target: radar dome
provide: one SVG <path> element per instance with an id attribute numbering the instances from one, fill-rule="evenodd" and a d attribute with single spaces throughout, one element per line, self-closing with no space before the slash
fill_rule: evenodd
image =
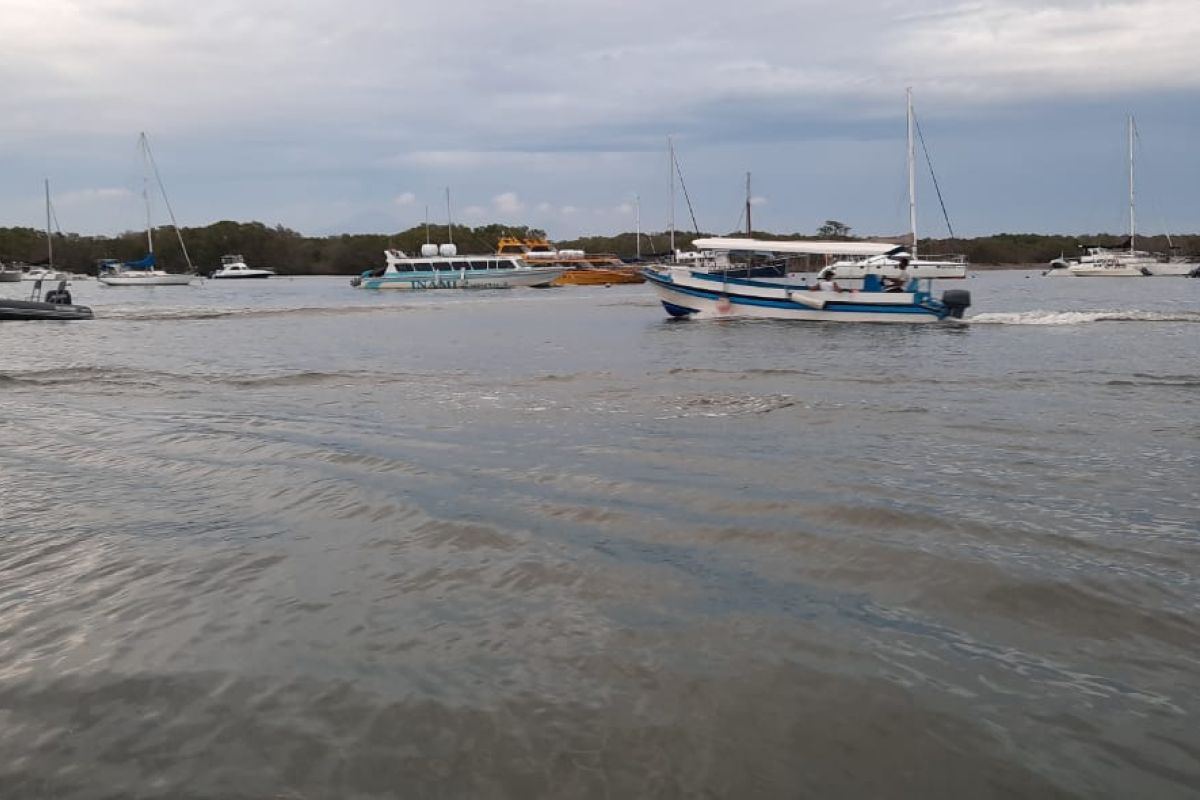
<path id="1" fill-rule="evenodd" d="M 430 257 L 437 256 L 439 248 L 436 244 L 426 243 L 421 246 L 420 253 L 422 257 Z"/>
<path id="2" fill-rule="evenodd" d="M 439 247 L 439 254 L 444 257 L 452 257 L 457 255 L 457 247 L 453 244 L 444 244 Z"/>

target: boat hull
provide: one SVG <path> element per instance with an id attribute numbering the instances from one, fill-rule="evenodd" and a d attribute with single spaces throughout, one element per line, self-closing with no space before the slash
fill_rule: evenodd
<path id="1" fill-rule="evenodd" d="M 643 283 L 645 279 L 637 272 L 633 270 L 594 268 L 582 268 L 578 269 L 568 269 L 555 279 L 551 285 L 557 286 L 570 285 L 598 285 Z"/>
<path id="2" fill-rule="evenodd" d="M 59 304 L 34 301 L 27 301 L 0 299 L 0 321 L 48 321 L 59 320 L 63 321 L 93 319 L 93 312 L 89 307 L 66 304 Z"/>
<path id="3" fill-rule="evenodd" d="M 359 288 L 367 289 L 417 291 L 453 289 L 491 289 L 548 286 L 564 272 L 561 268 L 531 268 L 507 271 L 491 270 L 476 272 L 467 271 L 432 273 L 390 273 L 376 277 L 363 277 L 358 284 Z"/>
<path id="4" fill-rule="evenodd" d="M 156 275 L 135 275 L 123 274 L 98 276 L 97 280 L 105 285 L 114 286 L 149 286 L 186 285 L 190 284 L 194 276 L 186 274 L 179 274 L 163 273 Z"/>
<path id="5" fill-rule="evenodd" d="M 276 273 L 264 270 L 262 271 L 248 271 L 237 273 L 224 274 L 214 273 L 209 276 L 212 280 L 227 280 L 240 279 L 244 280 L 251 279 L 264 279 L 273 277 Z"/>
<path id="6" fill-rule="evenodd" d="M 685 269 L 674 268 L 669 270 L 645 270 L 644 275 L 655 291 L 668 314 L 678 317 L 719 318 L 741 317 L 836 322 L 918 323 L 937 322 L 949 316 L 949 311 L 926 293 L 844 292 L 811 291 L 801 286 L 742 279 L 727 279 Z"/>
<path id="7" fill-rule="evenodd" d="M 22 279 L 22 273 L 19 271 L 14 271 L 0 270 L 0 282 L 6 283 L 11 282 L 20 282 Z"/>

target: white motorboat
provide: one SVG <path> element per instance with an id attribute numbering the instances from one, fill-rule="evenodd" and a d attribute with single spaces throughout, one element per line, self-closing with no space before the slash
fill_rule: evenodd
<path id="1" fill-rule="evenodd" d="M 23 277 L 23 272 L 18 268 L 10 267 L 0 264 L 0 282 L 6 283 L 9 282 L 20 282 Z"/>
<path id="2" fill-rule="evenodd" d="M 27 281 L 42 281 L 53 282 L 69 280 L 73 277 L 69 274 L 52 268 L 38 266 L 40 267 L 32 267 L 25 271 L 20 273 L 18 280 Z"/>
<path id="3" fill-rule="evenodd" d="M 221 257 L 221 267 L 208 275 L 213 279 L 263 279 L 271 277 L 277 274 L 271 269 L 251 268 L 246 264 L 243 256 L 236 254 L 228 254 Z"/>
<path id="4" fill-rule="evenodd" d="M 385 266 L 364 272 L 350 281 L 352 286 L 367 289 L 425 290 L 438 289 L 484 289 L 547 286 L 564 272 L 564 268 L 559 266 L 533 267 L 516 255 L 494 255 L 460 256 L 453 244 L 427 244 L 422 246 L 421 256 L 412 257 L 399 250 L 385 250 Z"/>
<path id="5" fill-rule="evenodd" d="M 897 248 L 890 253 L 859 258 L 839 260 L 830 265 L 836 279 L 861 279 L 870 273 L 882 277 L 909 277 L 939 279 L 962 279 L 966 277 L 968 265 L 965 256 L 958 255 L 910 259 L 905 264 L 905 269 L 901 268 L 901 261 L 895 255 L 906 248 Z"/>

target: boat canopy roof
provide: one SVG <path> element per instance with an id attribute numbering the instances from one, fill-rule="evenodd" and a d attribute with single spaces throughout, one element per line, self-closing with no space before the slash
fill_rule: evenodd
<path id="1" fill-rule="evenodd" d="M 701 250 L 751 251 L 793 254 L 862 256 L 887 254 L 905 249 L 893 243 L 860 241 L 798 240 L 763 240 L 748 238 L 734 238 L 717 237 L 694 239 L 692 245 Z"/>

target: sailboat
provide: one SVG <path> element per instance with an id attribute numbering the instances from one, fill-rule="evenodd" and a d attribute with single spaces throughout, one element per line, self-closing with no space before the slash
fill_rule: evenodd
<path id="1" fill-rule="evenodd" d="M 110 286 L 189 285 L 195 276 L 194 270 L 177 224 L 151 152 L 145 132 L 139 136 L 139 149 L 148 172 L 153 171 L 189 270 L 188 274 L 171 273 L 158 269 L 154 247 L 153 232 L 147 174 L 143 179 L 143 198 L 146 210 L 147 255 L 138 261 L 124 262 L 113 259 L 105 259 L 98 262 L 98 281 Z"/>
<path id="2" fill-rule="evenodd" d="M 728 272 L 672 263 L 663 267 L 645 269 L 644 275 L 655 290 L 666 312 L 673 317 L 746 317 L 822 321 L 901 322 L 930 322 L 962 318 L 971 301 L 969 291 L 948 289 L 939 300 L 933 296 L 931 280 L 922 281 L 911 275 L 902 280 L 865 271 L 858 286 L 847 289 L 836 284 L 832 265 L 823 269 L 816 287 L 787 276 L 779 278 L 731 277 Z M 770 240 L 717 237 L 695 239 L 693 245 L 702 251 L 720 254 L 734 252 L 865 257 L 886 256 L 893 259 L 901 276 L 914 255 L 893 243 L 860 241 Z M 908 94 L 910 219 L 915 232 L 915 186 L 911 90 Z"/>
<path id="3" fill-rule="evenodd" d="M 50 198 L 48 179 L 44 182 L 45 190 L 47 256 L 45 263 L 41 262 L 23 271 L 20 279 L 28 281 L 65 281 L 71 278 L 70 274 L 54 269 L 54 258 L 52 228 L 51 222 L 52 210 Z"/>
<path id="4" fill-rule="evenodd" d="M 1185 260 L 1164 258 L 1156 254 L 1136 249 L 1135 139 L 1136 133 L 1135 117 L 1131 113 L 1128 117 L 1128 199 L 1129 239 L 1118 248 L 1110 248 L 1095 244 L 1083 245 L 1083 255 L 1073 259 L 1059 258 L 1052 260 L 1043 275 L 1054 277 L 1062 276 L 1097 277 L 1187 276 L 1200 265 Z"/>
<path id="5" fill-rule="evenodd" d="M 920 258 L 917 252 L 918 242 L 915 164 L 916 156 L 914 131 L 916 124 L 912 103 L 911 89 L 906 92 L 907 116 L 907 140 L 906 155 L 908 180 L 909 236 L 911 246 L 907 251 L 897 248 L 894 252 L 836 261 L 830 265 L 835 279 L 860 279 L 868 275 L 875 275 L 880 278 L 921 278 L 962 279 L 966 277 L 968 265 L 964 256 L 939 256 Z"/>

